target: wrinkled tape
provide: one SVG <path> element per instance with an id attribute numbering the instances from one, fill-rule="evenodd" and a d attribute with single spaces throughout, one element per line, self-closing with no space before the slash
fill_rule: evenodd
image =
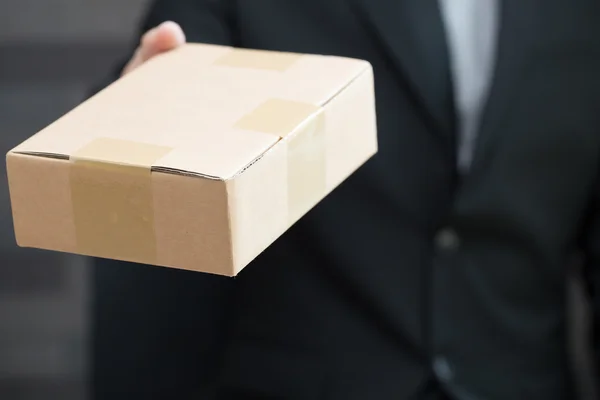
<path id="1" fill-rule="evenodd" d="M 91 142 L 71 156 L 70 183 L 78 253 L 87 255 L 155 264 L 156 258 L 156 237 L 154 223 L 154 208 L 151 167 L 157 160 L 167 154 L 172 148 L 109 138 L 100 138 Z"/>
<path id="2" fill-rule="evenodd" d="M 220 57 L 215 62 L 216 65 L 231 67 L 268 70 L 282 72 L 286 71 L 290 67 L 299 59 L 303 56 L 299 54 L 249 49 L 234 48 Z"/>
<path id="3" fill-rule="evenodd" d="M 287 147 L 288 191 L 288 212 L 290 225 L 295 222 L 324 196 L 326 189 L 326 144 L 324 111 L 316 105 L 306 103 L 279 99 L 269 99 L 254 110 L 240 119 L 236 124 L 236 128 L 278 135 Z"/>

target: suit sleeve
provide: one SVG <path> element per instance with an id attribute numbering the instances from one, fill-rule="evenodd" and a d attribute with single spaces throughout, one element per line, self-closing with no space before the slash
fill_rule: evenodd
<path id="1" fill-rule="evenodd" d="M 210 399 L 211 384 L 214 382 L 228 320 L 227 315 L 234 281 L 229 278 L 171 269 L 98 259 L 92 260 L 91 287 L 90 356 L 91 393 L 94 400 L 194 398 Z M 140 33 L 169 19 L 181 24 L 187 35 L 189 41 L 217 44 L 234 44 L 232 22 L 226 1 L 202 0 L 159 0 L 152 4 L 141 26 Z M 121 69 L 120 64 L 106 82 L 117 78 Z"/>

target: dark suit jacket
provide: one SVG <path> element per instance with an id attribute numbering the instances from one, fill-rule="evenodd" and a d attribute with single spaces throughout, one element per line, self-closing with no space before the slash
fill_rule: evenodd
<path id="1" fill-rule="evenodd" d="M 443 45 L 432 52 L 443 40 L 443 30 L 433 0 L 161 0 L 154 2 L 141 31 L 169 19 L 180 22 L 191 41 L 267 49 L 349 56 L 370 60 L 375 69 L 380 153 L 306 216 L 235 279 L 99 260 L 94 280 L 93 375 L 95 399 L 209 399 L 216 394 L 226 399 L 276 399 L 405 400 L 417 398 L 436 382 L 449 393 L 491 400 L 574 399 L 566 347 L 565 298 L 566 262 L 574 252 L 583 251 L 591 289 L 600 282 L 600 24 L 600 2 L 592 0 L 502 0 L 500 43 L 493 87 L 484 114 L 470 173 L 462 175 L 456 171 L 456 128 Z"/>

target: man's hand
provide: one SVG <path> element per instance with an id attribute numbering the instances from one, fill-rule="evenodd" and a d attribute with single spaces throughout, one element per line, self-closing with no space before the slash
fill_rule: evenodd
<path id="1" fill-rule="evenodd" d="M 181 27 L 176 22 L 167 21 L 145 33 L 141 40 L 140 44 L 134 55 L 123 70 L 122 75 L 127 74 L 153 57 L 160 54 L 174 49 L 186 43 L 186 37 Z"/>

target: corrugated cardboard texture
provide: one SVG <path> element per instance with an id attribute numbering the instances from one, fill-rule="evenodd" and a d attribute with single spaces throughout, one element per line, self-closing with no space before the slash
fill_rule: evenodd
<path id="1" fill-rule="evenodd" d="M 7 158 L 16 235 L 20 245 L 106 257 L 233 276 L 377 151 L 372 69 L 366 62 L 352 59 L 249 50 L 193 44 L 157 57 L 90 99 L 13 150 Z"/>

